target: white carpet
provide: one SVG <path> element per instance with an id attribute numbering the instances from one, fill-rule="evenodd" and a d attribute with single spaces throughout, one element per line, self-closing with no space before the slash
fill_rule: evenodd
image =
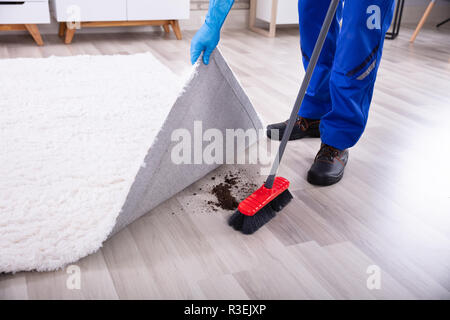
<path id="1" fill-rule="evenodd" d="M 0 272 L 13 272 L 27 270 L 53 270 L 75 261 L 99 249 L 112 229 L 130 188 L 146 154 L 184 83 L 184 78 L 175 75 L 150 54 L 139 55 L 54 57 L 43 59 L 20 59 L 0 60 Z"/>

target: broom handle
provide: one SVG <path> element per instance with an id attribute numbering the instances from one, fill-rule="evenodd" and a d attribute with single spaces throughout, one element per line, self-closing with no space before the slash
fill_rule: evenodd
<path id="1" fill-rule="evenodd" d="M 274 162 L 269 176 L 265 184 L 265 188 L 272 189 L 276 175 L 288 141 L 293 129 L 296 119 L 312 77 L 315 68 L 320 55 L 329 30 L 335 16 L 340 0 L 332 0 L 329 7 L 327 14 L 324 21 L 309 63 L 300 89 L 286 129 L 280 144 L 277 156 Z"/>

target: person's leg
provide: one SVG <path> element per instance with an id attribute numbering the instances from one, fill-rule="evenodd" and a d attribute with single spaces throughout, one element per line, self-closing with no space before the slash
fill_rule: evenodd
<path id="1" fill-rule="evenodd" d="M 361 136 L 365 128 L 377 73 L 381 59 L 384 40 L 392 20 L 394 9 L 394 0 L 346 0 L 344 6 L 342 27 L 337 42 L 337 47 L 329 84 L 332 104 L 331 110 L 321 118 L 320 128 L 322 145 L 308 174 L 308 181 L 313 184 L 320 185 L 331 185 L 341 180 L 348 160 L 348 148 L 354 146 Z"/>
<path id="2" fill-rule="evenodd" d="M 311 81 L 289 140 L 294 140 L 306 137 L 320 137 L 319 125 L 320 123 L 320 118 L 331 110 L 331 101 L 329 85 L 330 75 L 336 48 L 336 42 L 340 27 L 339 22 L 342 11 L 342 4 L 338 9 L 336 17 L 331 26 L 320 57 L 316 67 Z M 299 0 L 298 6 L 299 16 L 300 41 L 304 67 L 307 68 L 325 17 L 330 4 L 332 0 Z M 267 130 L 268 138 L 281 140 L 287 126 L 287 121 L 268 125 Z"/>
<path id="3" fill-rule="evenodd" d="M 340 28 L 339 19 L 342 14 L 342 3 L 337 10 L 336 17 L 331 26 L 319 59 L 305 97 L 299 112 L 299 116 L 310 119 L 319 119 L 331 110 L 331 98 L 329 85 L 330 77 L 336 50 L 336 41 L 338 37 Z M 304 68 L 307 68 L 328 9 L 330 4 L 331 0 L 299 0 L 298 4 L 299 16 L 300 44 Z"/>
<path id="4" fill-rule="evenodd" d="M 343 150 L 354 146 L 364 131 L 366 125 L 378 68 L 380 64 L 385 36 L 391 23 L 395 5 L 394 0 L 359 0 L 357 1 L 346 1 L 344 6 L 342 28 L 337 43 L 336 53 L 330 80 L 330 89 L 332 104 L 331 110 L 322 117 L 320 127 L 322 141 L 326 144 L 338 149 Z"/>

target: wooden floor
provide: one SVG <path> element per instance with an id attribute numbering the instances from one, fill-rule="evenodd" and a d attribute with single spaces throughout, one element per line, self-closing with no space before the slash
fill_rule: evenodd
<path id="1" fill-rule="evenodd" d="M 324 188 L 314 187 L 306 182 L 305 175 L 319 147 L 320 140 L 310 139 L 290 143 L 280 174 L 291 180 L 295 200 L 268 225 L 252 236 L 244 236 L 232 230 L 224 223 L 230 212 L 210 212 L 200 209 L 211 183 L 211 175 L 201 180 L 137 221 L 107 241 L 101 250 L 77 263 L 81 270 L 81 290 L 69 290 L 66 286 L 68 275 L 65 270 L 47 273 L 31 272 L 0 276 L 0 298 L 51 299 L 167 299 L 250 299 L 425 299 L 450 299 L 450 30 L 424 30 L 413 46 L 407 43 L 413 29 L 402 29 L 400 37 L 394 41 L 387 41 L 366 132 L 357 146 L 350 151 L 350 159 L 344 179 L 337 185 Z M 232 31 L 223 33 L 221 49 L 265 122 L 286 120 L 303 75 L 300 60 L 298 35 L 295 29 L 279 30 L 277 38 L 269 39 L 247 31 Z M 64 56 L 86 54 L 129 54 L 150 51 L 175 72 L 181 74 L 188 68 L 189 42 L 194 33 L 184 31 L 185 41 L 176 41 L 174 37 L 162 34 L 79 34 L 71 45 L 64 45 L 57 36 L 44 36 L 45 47 L 37 47 L 28 36 L 2 34 L 0 38 L 0 58 Z M 369 290 L 366 284 L 369 274 L 365 271 L 374 264 L 381 269 L 381 289 Z M 246 166 L 244 178 L 260 183 L 265 178 L 256 174 L 257 168 Z M 239 168 L 229 166 L 220 168 L 221 173 Z"/>

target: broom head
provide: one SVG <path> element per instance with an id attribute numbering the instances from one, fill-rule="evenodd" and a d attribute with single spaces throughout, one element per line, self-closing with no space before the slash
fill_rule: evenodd
<path id="1" fill-rule="evenodd" d="M 229 219 L 229 225 L 245 234 L 252 234 L 269 221 L 291 201 L 293 197 L 292 196 L 288 189 L 290 183 L 287 179 L 280 177 L 276 177 L 272 188 L 268 189 L 264 185 L 239 204 L 238 209 Z"/>

